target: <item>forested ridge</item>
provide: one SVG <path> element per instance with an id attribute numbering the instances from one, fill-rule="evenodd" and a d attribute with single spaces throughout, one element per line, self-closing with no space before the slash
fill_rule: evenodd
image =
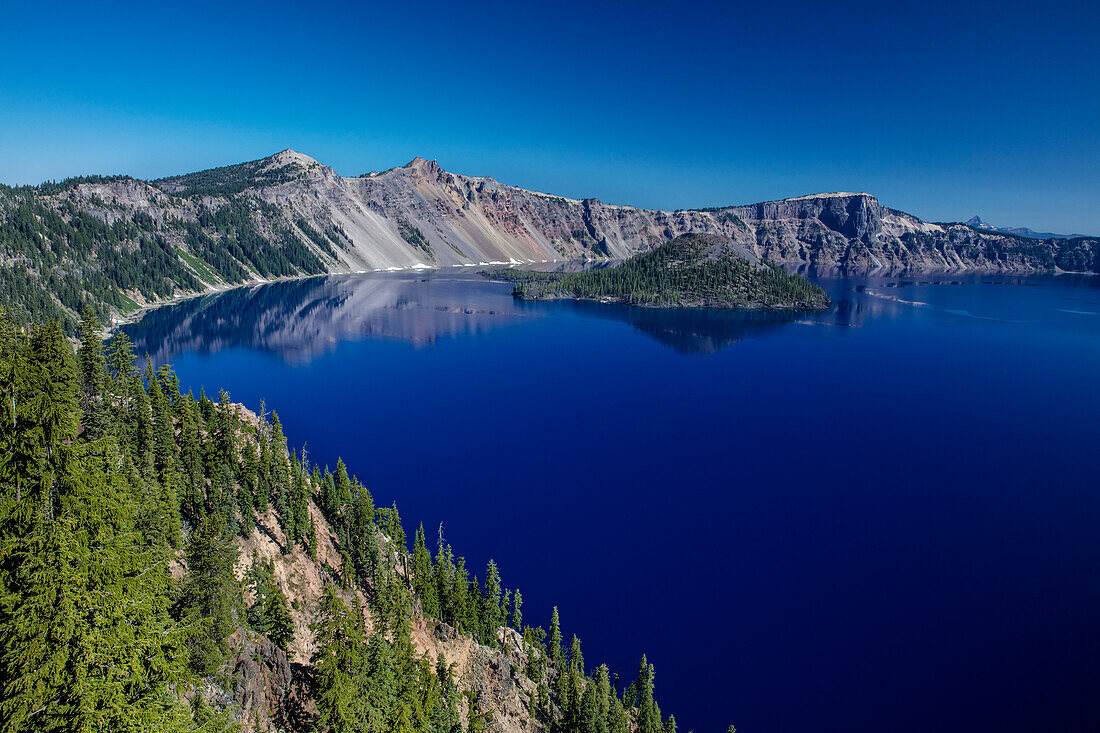
<path id="1" fill-rule="evenodd" d="M 254 279 L 318 274 L 328 271 L 324 263 L 281 216 L 279 209 L 244 191 L 240 183 L 218 187 L 199 178 L 192 187 L 173 192 L 155 218 L 142 209 L 109 202 L 96 196 L 78 197 L 75 190 L 82 184 L 132 184 L 153 191 L 148 185 L 128 178 L 98 176 L 16 188 L 0 185 L 0 304 L 20 323 L 40 323 L 56 318 L 67 335 L 75 335 L 80 313 L 87 307 L 103 322 L 132 312 L 142 305 L 161 302 L 175 296 Z M 265 175 L 259 181 L 282 180 Z M 330 245 L 323 251 L 335 255 Z"/>
<path id="2" fill-rule="evenodd" d="M 547 629 L 525 623 L 522 594 L 507 588 L 492 560 L 478 580 L 438 531 L 433 557 L 422 525 L 415 532 L 411 552 L 397 507 L 376 507 L 370 491 L 339 460 L 334 470 L 311 463 L 306 447 L 289 450 L 279 415 L 245 411 L 222 392 L 217 399 L 182 393 L 170 366 L 140 370 L 129 339 L 120 333 L 103 349 L 94 312 L 85 308 L 75 354 L 57 320 L 26 328 L 0 312 L 0 672 L 0 731 L 211 731 L 272 730 L 446 732 L 504 730 L 498 690 L 465 683 L 442 652 L 430 656 L 412 630 L 426 630 L 430 640 L 457 635 L 510 669 L 528 730 L 605 733 L 672 733 L 676 719 L 663 716 L 654 698 L 652 667 L 643 656 L 636 675 L 621 680 L 604 665 L 586 666 L 579 639 L 564 641 L 556 607 Z M 309 647 L 308 658 L 292 659 L 307 698 L 293 716 L 267 702 L 245 709 L 237 691 L 251 681 L 239 679 L 248 660 L 238 647 L 248 638 L 267 643 L 276 658 Z M 285 570 L 308 565 L 322 582 L 312 596 L 287 579 Z"/>
<path id="3" fill-rule="evenodd" d="M 624 260 L 685 234 L 721 235 L 776 264 L 847 270 L 974 270 L 1024 273 L 1057 270 L 1100 272 L 1100 237 L 1037 240 L 955 224 L 931 224 L 884 206 L 868 194 L 824 194 L 744 206 L 662 211 L 604 205 L 596 199 L 572 200 L 531 192 L 489 179 L 452 174 L 423 159 L 365 178 L 347 179 L 303 154 L 287 150 L 266 158 L 147 182 L 124 175 L 88 175 L 32 186 L 0 186 L 0 305 L 24 324 L 57 318 L 66 334 L 75 335 L 81 311 L 88 306 L 104 324 L 172 298 L 246 282 L 328 273 L 517 262 Z M 569 287 L 642 304 L 667 303 L 644 272 L 578 277 Z M 687 298 L 702 294 L 719 302 L 738 303 L 739 291 L 709 293 L 705 277 L 677 283 Z M 787 284 L 777 275 L 759 285 L 788 297 Z"/>
<path id="4" fill-rule="evenodd" d="M 732 249 L 729 239 L 710 235 L 690 234 L 680 236 L 650 251 L 636 255 L 619 264 L 572 273 L 507 270 L 495 273 L 515 283 L 513 294 L 520 299 L 532 300 L 570 298 L 614 301 L 634 305 L 781 309 L 819 309 L 827 307 L 828 299 L 823 290 L 800 277 L 785 273 L 781 268 L 766 262 L 754 262 Z"/>

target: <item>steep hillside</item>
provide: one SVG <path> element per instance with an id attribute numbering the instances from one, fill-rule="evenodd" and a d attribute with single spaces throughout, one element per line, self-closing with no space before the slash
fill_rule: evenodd
<path id="1" fill-rule="evenodd" d="M 278 415 L 253 414 L 221 393 L 218 401 L 181 394 L 170 367 L 138 373 L 129 339 L 117 335 L 105 355 L 90 312 L 81 325 L 81 348 L 76 356 L 56 323 L 20 329 L 0 310 L 0 575 L 0 728 L 8 733 L 147 730 L 180 733 L 247 731 L 461 733 L 605 730 L 609 733 L 675 733 L 675 719 L 663 717 L 654 699 L 652 669 L 643 655 L 636 680 L 612 680 L 606 666 L 586 665 L 578 638 L 565 645 L 555 607 L 547 628 L 525 621 L 521 592 L 506 588 L 493 560 L 478 580 L 438 531 L 435 557 L 420 526 L 410 551 L 397 507 L 375 507 L 371 493 L 338 461 L 334 471 L 311 464 L 305 448 L 289 451 Z"/>
<path id="2" fill-rule="evenodd" d="M 911 270 L 1100 271 L 1100 240 L 1092 238 L 1034 240 L 959 224 L 932 224 L 883 206 L 866 193 L 828 193 L 742 206 L 668 212 L 557 197 L 502 184 L 493 179 L 453 174 L 421 158 L 387 171 L 348 179 L 301 153 L 288 150 L 260 160 L 148 182 L 123 176 L 79 178 L 35 187 L 0 188 L 0 277 L 5 303 L 15 315 L 31 319 L 63 314 L 70 330 L 85 303 L 103 318 L 117 318 L 141 306 L 177 296 L 246 282 L 323 273 L 625 258 L 686 233 L 718 234 L 772 263 L 795 267 Z"/>

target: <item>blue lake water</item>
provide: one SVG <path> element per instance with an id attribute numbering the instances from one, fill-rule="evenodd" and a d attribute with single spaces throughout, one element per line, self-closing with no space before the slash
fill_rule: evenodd
<path id="1" fill-rule="evenodd" d="M 655 665 L 658 701 L 688 731 L 862 731 L 1100 731 L 1100 280 L 1079 277 L 921 276 L 905 279 L 820 279 L 838 305 L 820 315 L 765 317 L 722 312 L 671 312 L 589 304 L 512 302 L 508 285 L 453 274 L 393 274 L 315 279 L 239 290 L 154 311 L 128 332 L 157 362 L 172 362 L 185 388 L 227 389 L 234 400 L 279 411 L 292 446 L 307 442 L 313 460 L 333 465 L 340 454 L 383 504 L 396 499 L 408 530 L 444 523 L 447 539 L 478 570 L 495 557 L 507 586 L 522 589 L 527 622 L 548 624 L 551 606 L 559 605 L 566 634 L 579 634 L 590 667 L 602 661 L 630 676 L 644 651 Z"/>

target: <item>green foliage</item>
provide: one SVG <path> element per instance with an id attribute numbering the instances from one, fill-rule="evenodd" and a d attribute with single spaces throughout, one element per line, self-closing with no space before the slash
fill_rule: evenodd
<path id="1" fill-rule="evenodd" d="M 129 175 L 89 175 L 85 176 L 68 177 L 59 182 L 49 181 L 43 183 L 36 187 L 39 194 L 44 195 L 54 195 L 71 190 L 82 184 L 101 184 L 135 180 Z"/>
<path id="2" fill-rule="evenodd" d="M 299 217 L 295 220 L 295 224 L 298 228 L 304 234 L 320 248 L 324 252 L 331 257 L 336 258 L 337 254 L 333 248 L 331 243 L 327 237 L 316 230 L 304 219 Z"/>
<path id="3" fill-rule="evenodd" d="M 251 566 L 246 576 L 246 580 L 250 585 L 254 594 L 254 600 L 248 610 L 248 621 L 250 626 L 258 632 L 266 635 L 277 645 L 285 651 L 294 639 L 294 628 L 286 596 L 275 580 L 274 563 L 270 560 L 264 561 L 254 558 Z"/>
<path id="4" fill-rule="evenodd" d="M 399 217 L 397 221 L 398 225 L 398 231 L 402 238 L 411 245 L 422 252 L 431 262 L 436 260 L 435 254 L 430 244 L 420 229 L 403 217 Z"/>
<path id="5" fill-rule="evenodd" d="M 451 671 L 444 658 L 440 658 L 433 670 L 426 655 L 416 655 L 406 622 L 393 624 L 389 639 L 383 632 L 366 636 L 360 608 L 349 608 L 332 585 L 327 585 L 318 605 L 314 629 L 317 639 L 317 651 L 313 658 L 320 723 L 333 733 L 368 731 L 401 731 L 455 733 L 459 731 L 458 697 Z"/>
<path id="6" fill-rule="evenodd" d="M 185 731 L 198 729 L 192 715 L 169 690 L 187 680 L 186 628 L 171 616 L 172 580 L 167 569 L 172 550 L 139 530 L 146 479 L 125 468 L 132 461 L 128 445 L 109 431 L 91 441 L 75 432 L 81 415 L 77 402 L 92 394 L 101 362 L 91 354 L 82 355 L 80 370 L 56 322 L 27 332 L 17 331 L 7 317 L 0 313 L 0 389 L 3 395 L 0 423 L 0 623 L 0 729 L 6 733 L 33 731 L 139 730 Z M 115 353 L 116 363 L 125 366 L 125 345 Z M 85 349 L 95 342 L 85 334 Z"/>
<path id="7" fill-rule="evenodd" d="M 751 308 L 821 309 L 827 307 L 828 299 L 823 290 L 800 277 L 787 274 L 779 267 L 766 263 L 754 264 L 733 250 L 727 239 L 706 235 L 684 235 L 668 242 L 654 250 L 637 255 L 617 265 L 574 273 L 554 273 L 508 270 L 495 274 L 515 282 L 514 297 L 528 300 L 566 298 L 605 300 L 637 305 Z"/>
<path id="8" fill-rule="evenodd" d="M 226 531 L 224 518 L 212 513 L 206 516 L 192 533 L 187 546 L 188 579 L 184 585 L 179 605 L 180 613 L 202 627 L 201 631 L 193 636 L 190 641 L 192 666 L 201 674 L 210 674 L 219 666 L 224 657 L 226 639 L 237 625 L 240 602 L 240 588 L 233 573 L 238 553 L 234 538 Z"/>
<path id="9" fill-rule="evenodd" d="M 179 196 L 219 196 L 213 209 L 199 203 L 196 220 L 169 217 L 159 222 L 140 210 L 106 216 L 102 200 L 89 209 L 83 199 L 68 194 L 78 184 L 118 182 L 122 177 L 87 177 L 33 188 L 0 186 L 0 300 L 18 323 L 39 323 L 58 318 L 66 335 L 75 335 L 79 315 L 88 309 L 103 323 L 114 313 L 128 313 L 136 307 L 134 296 L 157 302 L 183 292 L 195 292 L 219 281 L 238 283 L 251 277 L 253 272 L 265 278 L 323 273 L 324 265 L 292 231 L 278 209 L 243 191 L 248 187 L 290 180 L 296 166 L 260 170 L 260 161 L 156 182 Z M 322 250 L 336 256 L 324 236 L 314 232 L 323 243 Z"/>
<path id="10" fill-rule="evenodd" d="M 148 215 L 137 213 L 109 224 L 94 214 L 77 208 L 71 201 L 46 199 L 40 192 L 28 187 L 16 189 L 0 185 L 0 273 L 0 304 L 8 308 L 16 322 L 27 324 L 58 318 L 66 334 L 75 334 L 78 315 L 88 308 L 102 321 L 108 317 L 112 308 L 122 313 L 131 310 L 134 301 L 125 294 L 133 291 L 150 300 L 172 296 L 177 290 L 199 290 L 202 284 L 194 277 Z"/>
<path id="11" fill-rule="evenodd" d="M 283 551 L 317 553 L 318 539 L 311 503 L 316 500 L 331 524 L 341 569 L 322 564 L 323 594 L 314 614 L 316 706 L 321 725 L 332 731 L 406 731 L 440 733 L 485 730 L 492 722 L 490 705 L 478 695 L 465 694 L 465 709 L 451 669 L 442 655 L 435 664 L 416 652 L 411 633 L 416 598 L 424 612 L 490 646 L 507 623 L 522 631 L 523 669 L 538 685 L 531 705 L 543 726 L 556 731 L 627 731 L 627 720 L 671 730 L 652 700 L 652 669 L 633 683 L 624 701 L 608 683 L 605 666 L 587 678 L 579 638 L 565 655 L 556 607 L 551 621 L 550 652 L 543 648 L 546 631 L 522 626 L 522 594 L 504 590 L 498 566 L 490 560 L 481 581 L 469 577 L 464 557 L 456 557 L 439 529 L 435 559 L 428 551 L 424 527 L 418 526 L 410 555 L 397 505 L 376 509 L 370 492 L 338 461 L 335 474 L 311 465 L 306 450 L 289 453 L 277 414 L 269 424 L 263 408 L 256 424 L 242 420 L 224 390 L 217 400 L 180 394 L 178 380 L 168 365 L 137 372 L 132 344 L 123 334 L 109 341 L 105 357 L 94 312 L 83 312 L 80 353 L 74 355 L 57 321 L 22 331 L 0 311 L 0 633 L 8 641 L 0 647 L 0 733 L 106 730 L 221 731 L 235 728 L 226 710 L 196 690 L 197 675 L 223 679 L 231 634 L 247 626 L 288 650 L 294 643 L 292 608 L 274 562 L 254 556 L 242 584 L 235 575 L 239 534 L 249 535 L 270 503 L 292 542 Z M 358 593 L 370 603 L 372 633 L 367 633 Z M 170 568 L 181 559 L 182 580 L 174 580 Z"/>
<path id="12" fill-rule="evenodd" d="M 269 223 L 269 228 L 279 232 L 275 240 L 261 233 L 256 221 L 264 221 L 277 217 L 278 211 L 267 213 L 263 202 L 247 194 L 233 195 L 214 210 L 201 206 L 198 215 L 198 223 L 204 231 L 211 231 L 217 236 L 218 246 L 236 261 L 266 278 L 321 273 L 325 268 L 314 254 L 279 221 Z"/>
<path id="13" fill-rule="evenodd" d="M 229 196 L 257 186 L 272 186 L 290 181 L 301 168 L 296 162 L 277 167 L 271 166 L 269 157 L 232 165 L 208 169 L 188 174 L 163 178 L 152 181 L 153 185 L 172 196 L 181 197 Z"/>
<path id="14" fill-rule="evenodd" d="M 440 611 L 438 594 L 433 573 L 431 556 L 426 546 L 425 535 L 423 525 L 419 524 L 415 538 L 413 553 L 413 587 L 421 602 L 421 606 L 425 616 L 438 618 Z"/>

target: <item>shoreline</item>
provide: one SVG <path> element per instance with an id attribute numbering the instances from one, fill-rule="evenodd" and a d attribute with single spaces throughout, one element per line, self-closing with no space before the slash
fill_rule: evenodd
<path id="1" fill-rule="evenodd" d="M 373 275 L 387 273 L 454 270 L 465 271 L 471 267 L 495 265 L 513 269 L 519 265 L 544 263 L 499 262 L 501 263 L 467 264 L 446 266 L 417 264 L 406 267 L 393 267 L 354 271 L 350 270 L 271 278 L 256 277 L 235 283 L 208 286 L 206 290 L 181 293 L 169 298 L 144 304 L 121 318 L 115 318 L 101 330 L 102 338 L 110 337 L 121 327 L 139 322 L 146 314 L 160 308 L 211 295 L 215 295 L 238 289 L 282 282 L 303 281 L 315 278 L 343 275 Z M 1080 275 L 1097 277 L 1100 273 L 1085 271 L 1069 271 L 1058 268 L 1047 270 L 1017 271 L 1002 269 L 974 268 L 960 269 L 896 269 L 885 267 L 865 269 L 857 274 L 865 276 L 878 274 L 890 277 L 901 277 L 921 275 L 996 275 L 1018 277 Z M 831 275 L 851 275 L 857 273 L 839 268 L 829 268 Z M 600 260 L 560 260 L 561 264 L 576 263 L 589 264 Z M 663 308 L 677 306 L 622 304 L 642 307 Z M 795 273 L 802 274 L 799 269 L 807 265 L 793 265 Z M 814 276 L 829 278 L 829 274 L 817 272 Z M 582 298 L 563 298 L 567 300 L 593 300 Z M 729 308 L 729 310 L 747 310 L 744 308 Z M 796 310 L 795 309 L 773 309 L 768 310 Z M 529 301 L 548 299 L 526 299 Z"/>

